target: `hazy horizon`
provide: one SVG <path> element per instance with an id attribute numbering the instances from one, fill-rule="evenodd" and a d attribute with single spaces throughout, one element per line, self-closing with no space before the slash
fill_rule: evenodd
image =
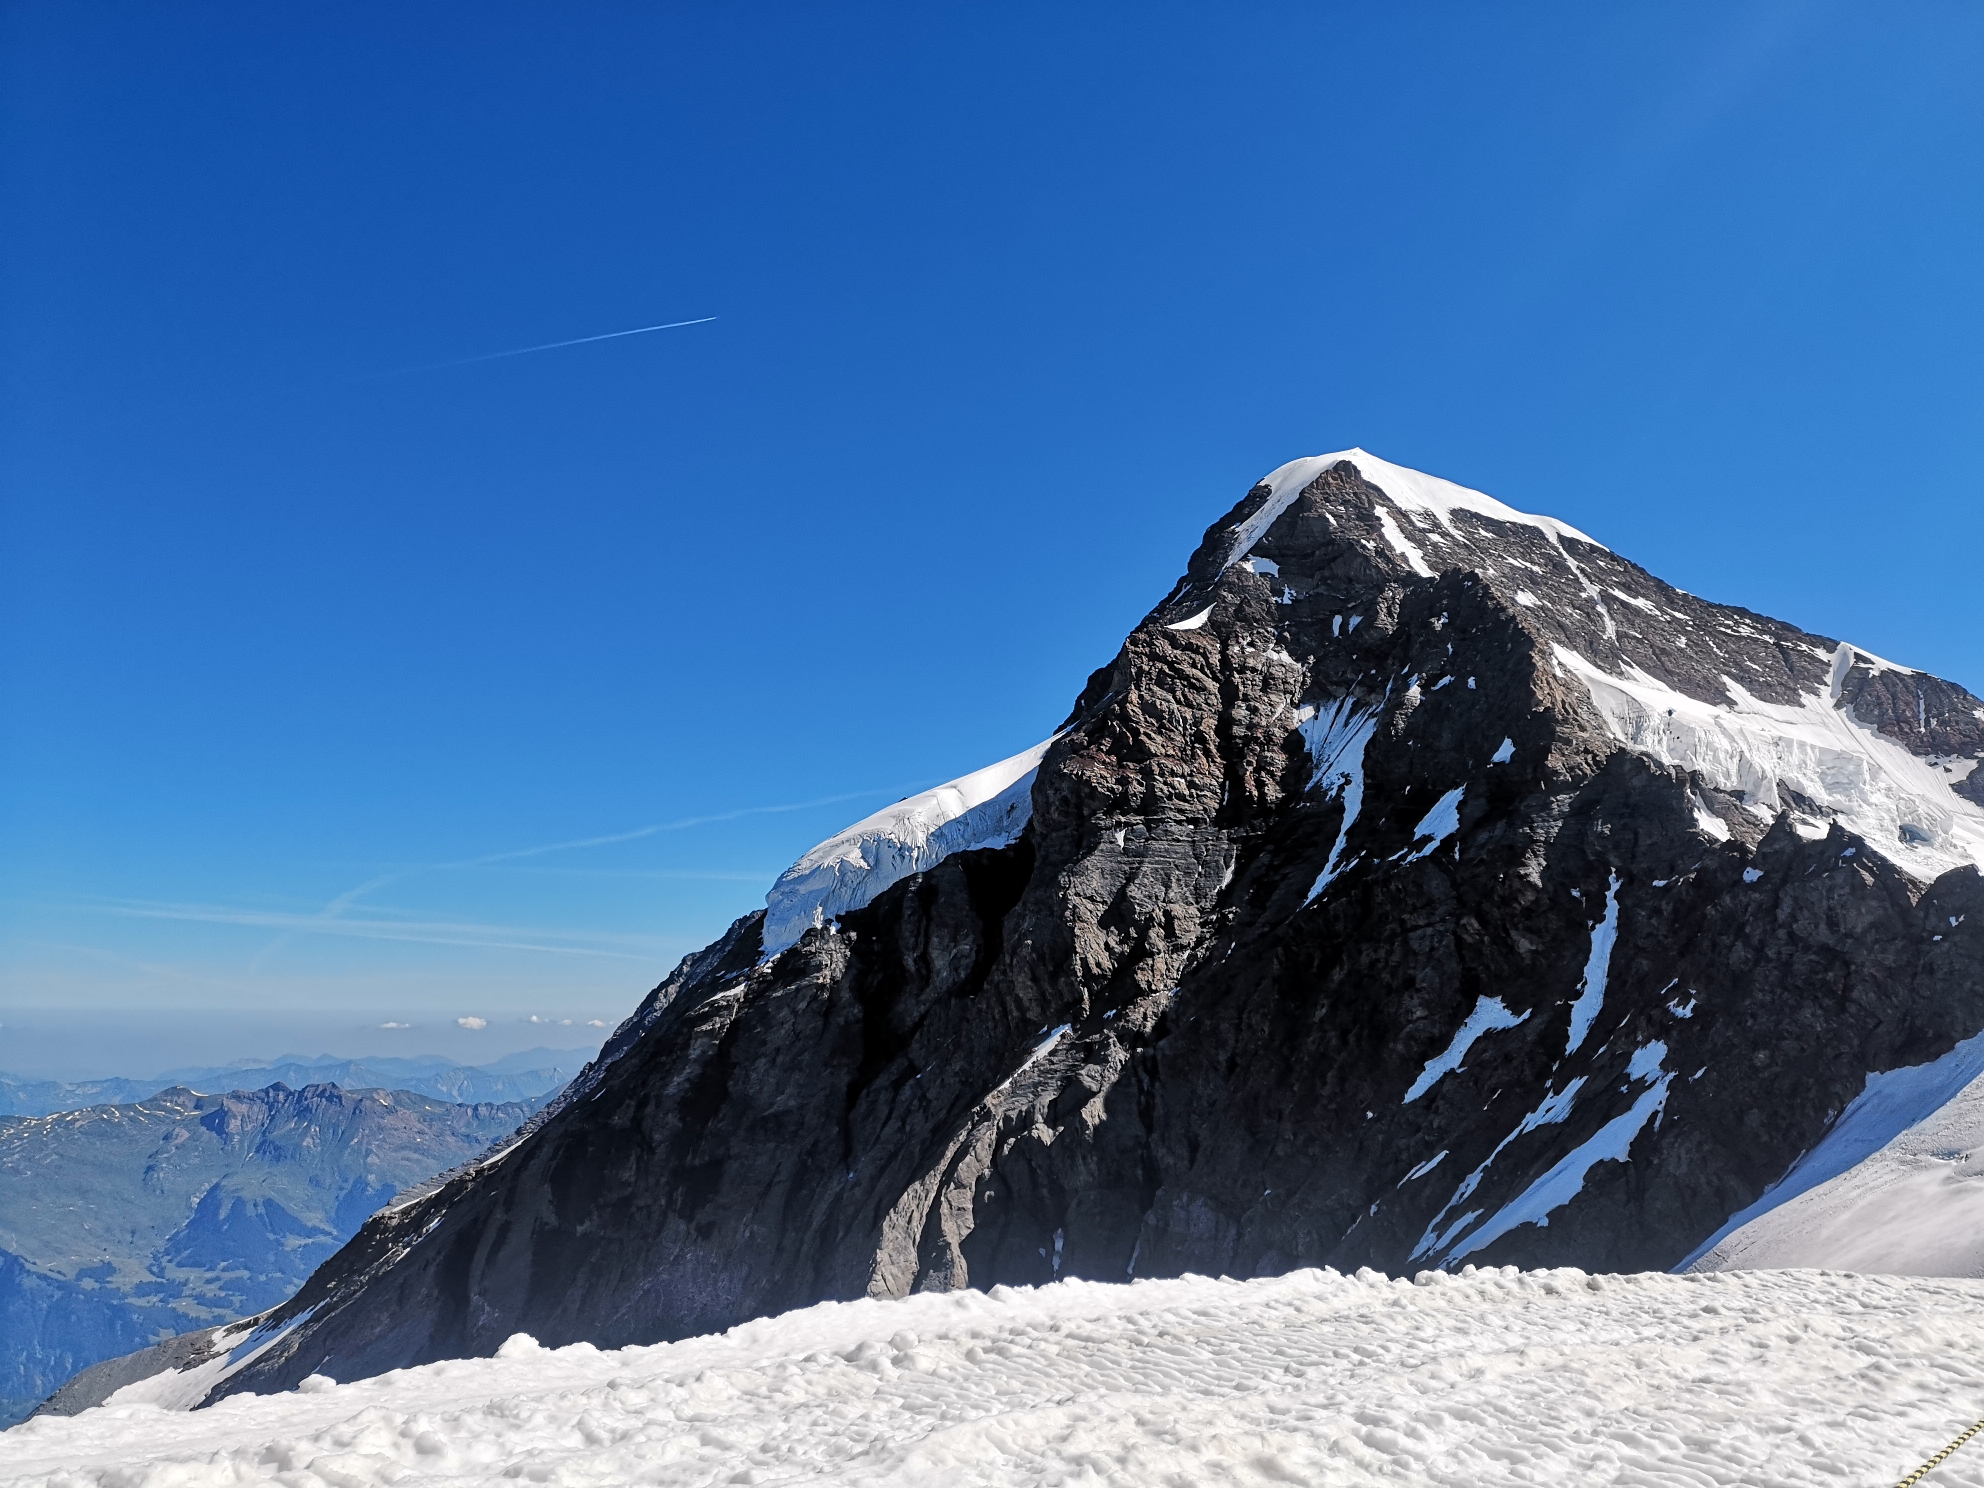
<path id="1" fill-rule="evenodd" d="M 602 1020 L 604 1027 L 507 1019 L 470 1031 L 447 1019 L 400 1029 L 381 1028 L 386 1019 L 363 1021 L 373 1010 L 355 1009 L 313 1016 L 288 1014 L 245 1018 L 232 1009 L 159 1010 L 143 1007 L 83 1010 L 15 1007 L 0 1016 L 0 1075 L 71 1082 L 103 1078 L 151 1079 L 180 1069 L 277 1062 L 284 1057 L 353 1059 L 442 1057 L 467 1065 L 485 1065 L 526 1050 L 544 1048 L 591 1057 L 619 1019 Z"/>

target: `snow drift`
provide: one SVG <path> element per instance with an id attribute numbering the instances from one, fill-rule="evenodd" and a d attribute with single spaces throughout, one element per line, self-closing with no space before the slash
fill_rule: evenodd
<path id="1" fill-rule="evenodd" d="M 37 1420 L 0 1435 L 0 1483 L 9 1488 L 369 1488 L 521 1481 L 580 1487 L 754 1483 L 977 1485 L 1232 1483 L 1526 1485 L 1891 1483 L 1974 1420 L 1984 1391 L 1984 1284 L 1786 1273 L 1678 1277 L 1471 1269 L 1408 1280 L 1307 1270 L 1253 1283 L 1193 1278 L 1119 1286 L 1078 1282 L 823 1305 L 680 1343 L 604 1352 L 583 1344 L 549 1351 L 518 1335 L 488 1359 L 436 1364 L 347 1385 L 316 1377 L 292 1395 L 236 1398 L 189 1415 L 120 1400 L 73 1418 Z M 1941 1470 L 1934 1482 L 1984 1484 L 1984 1450 Z"/>

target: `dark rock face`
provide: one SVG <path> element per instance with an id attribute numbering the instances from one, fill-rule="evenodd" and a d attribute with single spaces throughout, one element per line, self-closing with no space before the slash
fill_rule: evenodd
<path id="1" fill-rule="evenodd" d="M 1771 620 L 1686 596 L 1566 529 L 1464 505 L 1431 511 L 1346 459 L 1255 490 L 1207 536 L 1178 587 L 1092 679 L 1034 779 L 1032 824 L 1013 847 L 954 855 L 761 964 L 758 915 L 677 969 L 515 1151 L 373 1221 L 267 1323 L 288 1332 L 216 1393 L 283 1388 L 316 1371 L 345 1380 L 435 1358 L 489 1353 L 512 1332 L 610 1346 L 685 1336 L 820 1299 L 1055 1279 L 1517 1262 L 1610 1270 L 1672 1267 L 1816 1142 L 1873 1071 L 1925 1062 L 1984 1026 L 1984 884 L 1973 867 L 1924 872 L 1907 824 L 1870 843 L 1838 774 L 1800 775 L 1812 729 L 1849 726 L 1943 772 L 1951 811 L 1984 744 L 1984 716 L 1970 694 Z M 1723 725 L 1687 721 L 1740 695 L 1758 727 L 1786 731 L 1781 775 L 1762 781 L 1712 756 Z M 1582 665 L 1641 688 L 1637 713 L 1602 707 Z M 1923 855 L 1950 848 L 1948 823 L 1905 804 L 1923 823 Z"/>

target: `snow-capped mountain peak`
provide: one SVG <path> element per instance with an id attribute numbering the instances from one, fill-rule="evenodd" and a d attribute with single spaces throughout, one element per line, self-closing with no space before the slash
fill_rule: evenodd
<path id="1" fill-rule="evenodd" d="M 1590 547 L 1601 547 L 1592 538 L 1558 519 L 1521 512 L 1484 493 L 1381 459 L 1357 447 L 1347 450 L 1290 461 L 1271 472 L 1256 485 L 1268 487 L 1268 499 L 1236 526 L 1228 564 L 1246 557 L 1255 542 L 1320 474 L 1346 461 L 1401 510 L 1431 518 L 1451 541 L 1466 543 L 1470 537 L 1453 521 L 1455 512 L 1469 512 L 1492 521 L 1529 526 L 1560 541 L 1568 539 Z M 1404 556 L 1415 550 L 1400 537 L 1396 542 Z"/>
<path id="2" fill-rule="evenodd" d="M 1056 1281 L 1526 1263 L 1615 1271 L 1673 1267 L 1762 1197 L 1883 1072 L 1929 1066 L 1984 1030 L 1984 878 L 1977 873 L 1984 706 L 1962 688 L 1760 615 L 1683 593 L 1569 527 L 1354 451 L 1283 465 L 1209 528 L 1175 588 L 1137 625 L 1046 744 L 873 815 L 805 854 L 754 913 L 658 986 L 556 1108 L 503 1155 L 378 1218 L 266 1323 L 272 1346 L 217 1390 L 258 1392 L 499 1348 L 512 1333 L 605 1346 L 689 1336 L 829 1298 Z"/>

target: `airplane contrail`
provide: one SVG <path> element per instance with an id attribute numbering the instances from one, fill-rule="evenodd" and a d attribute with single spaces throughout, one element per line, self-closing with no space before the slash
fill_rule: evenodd
<path id="1" fill-rule="evenodd" d="M 900 787 L 891 787 L 842 793 L 796 803 L 739 808 L 719 813 L 690 817 L 623 832 L 500 852 L 467 860 L 431 865 L 443 869 L 476 867 L 553 852 L 619 843 L 708 824 L 719 823 L 757 815 L 782 814 L 882 794 Z M 374 887 L 383 880 L 359 886 L 325 908 L 327 914 Z"/>
<path id="2" fill-rule="evenodd" d="M 521 348 L 517 348 L 435 363 L 400 368 L 361 376 L 351 380 L 364 381 L 456 367 L 658 331 L 714 322 L 718 317 L 713 316 L 634 328 Z"/>

